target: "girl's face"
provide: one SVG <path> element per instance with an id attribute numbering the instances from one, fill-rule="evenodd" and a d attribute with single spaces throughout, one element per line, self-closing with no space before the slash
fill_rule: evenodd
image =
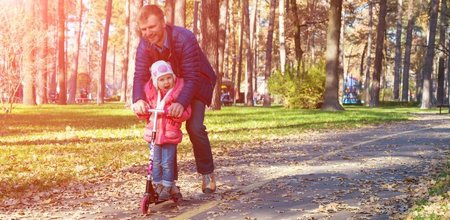
<path id="1" fill-rule="evenodd" d="M 174 82 L 175 84 L 174 78 L 172 74 L 167 74 L 158 78 L 157 83 L 158 89 L 164 91 L 162 92 L 166 92 L 170 89 L 174 87 Z"/>

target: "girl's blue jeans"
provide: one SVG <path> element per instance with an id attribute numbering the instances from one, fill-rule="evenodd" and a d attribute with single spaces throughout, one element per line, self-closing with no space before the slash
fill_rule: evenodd
<path id="1" fill-rule="evenodd" d="M 163 185 L 168 187 L 173 185 L 175 177 L 177 144 L 163 144 L 161 145 L 155 145 L 153 151 L 153 169 L 152 167 L 153 181 L 155 183 L 162 183 Z"/>

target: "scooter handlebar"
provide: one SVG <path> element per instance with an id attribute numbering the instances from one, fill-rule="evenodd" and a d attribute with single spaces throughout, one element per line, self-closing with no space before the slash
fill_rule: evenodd
<path id="1" fill-rule="evenodd" d="M 168 114 L 168 111 L 163 109 L 149 109 L 147 110 L 149 114 L 150 113 L 163 114 Z"/>

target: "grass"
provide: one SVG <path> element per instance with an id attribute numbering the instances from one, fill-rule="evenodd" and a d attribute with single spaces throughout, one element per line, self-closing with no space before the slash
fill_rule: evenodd
<path id="1" fill-rule="evenodd" d="M 17 106 L 12 114 L 0 114 L 0 200 L 11 197 L 21 197 L 27 193 L 45 190 L 54 187 L 63 187 L 74 182 L 85 182 L 132 165 L 146 163 L 148 150 L 142 137 L 143 133 L 144 122 L 138 120 L 129 109 L 125 109 L 123 105 L 117 103 L 101 105 L 73 105 L 61 106 L 55 105 L 33 106 Z M 398 108 L 390 106 L 385 108 L 346 107 L 347 111 L 339 112 L 324 112 L 317 110 L 292 110 L 279 107 L 264 108 L 258 107 L 227 107 L 219 111 L 208 111 L 205 123 L 208 129 L 213 148 L 239 147 L 243 143 L 268 140 L 302 133 L 314 130 L 339 129 L 355 128 L 370 124 L 376 124 L 393 121 L 407 120 L 410 112 L 417 112 L 418 108 Z M 191 146 L 186 136 L 178 148 L 180 153 L 191 152 Z"/>
<path id="2" fill-rule="evenodd" d="M 418 199 L 408 213 L 407 219 L 421 220 L 430 219 L 448 219 L 450 216 L 450 156 L 446 162 L 447 163 L 443 165 L 442 170 L 431 182 L 431 187 L 428 188 L 428 193 L 427 197 L 423 197 Z"/>

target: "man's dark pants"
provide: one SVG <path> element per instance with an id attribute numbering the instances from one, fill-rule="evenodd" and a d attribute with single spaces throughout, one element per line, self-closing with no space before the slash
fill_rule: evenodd
<path id="1" fill-rule="evenodd" d="M 190 119 L 186 123 L 186 129 L 189 135 L 190 140 L 193 145 L 194 154 L 197 168 L 197 172 L 201 174 L 209 174 L 214 171 L 214 167 L 212 153 L 208 135 L 206 131 L 206 126 L 204 125 L 205 109 L 206 108 L 204 103 L 198 100 L 194 99 L 191 103 L 191 107 L 192 111 Z"/>

